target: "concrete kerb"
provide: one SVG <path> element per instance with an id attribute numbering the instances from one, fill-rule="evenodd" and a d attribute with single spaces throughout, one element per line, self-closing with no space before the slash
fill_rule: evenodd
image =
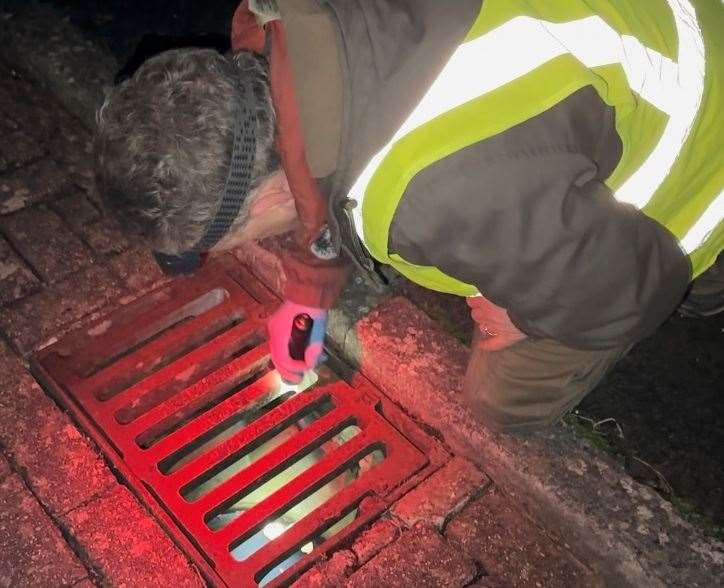
<path id="1" fill-rule="evenodd" d="M 458 341 L 444 333 L 425 315 L 404 298 L 394 298 L 384 302 L 354 327 L 362 349 L 361 371 L 414 417 L 434 428 L 453 451 L 477 464 L 539 523 L 565 539 L 571 551 L 611 585 L 669 585 L 708 586 L 716 578 L 724 578 L 724 545 L 708 538 L 699 530 L 680 518 L 671 505 L 650 489 L 637 483 L 616 463 L 562 426 L 548 433 L 521 437 L 494 434 L 477 423 L 459 400 L 468 352 Z"/>
<path id="2" fill-rule="evenodd" d="M 476 463 L 536 520 L 566 539 L 572 552 L 588 564 L 610 585 L 671 585 L 704 586 L 724 584 L 724 547 L 679 517 L 670 504 L 629 477 L 620 466 L 563 427 L 544 435 L 521 438 L 493 434 L 478 424 L 458 399 L 468 353 L 464 346 L 441 331 L 428 317 L 403 298 L 389 300 L 354 279 L 331 314 L 329 333 L 332 345 L 411 415 L 436 431 L 455 453 Z M 110 85 L 115 65 L 112 56 L 92 45 L 49 7 L 15 10 L 16 2 L 7 2 L 0 7 L 0 48 L 11 64 L 35 76 L 55 93 L 63 105 L 92 129 L 95 111 L 100 104 L 104 86 Z M 280 291 L 277 253 L 255 245 L 238 254 L 270 288 Z M 273 284 L 269 280 L 269 263 L 275 265 Z M 80 47 L 74 55 L 67 47 Z M 50 48 L 39 47 L 41 40 Z"/>

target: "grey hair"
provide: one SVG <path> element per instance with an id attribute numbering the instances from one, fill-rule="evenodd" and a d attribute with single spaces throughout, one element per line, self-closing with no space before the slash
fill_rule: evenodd
<path id="1" fill-rule="evenodd" d="M 172 255 L 191 248 L 201 239 L 216 213 L 228 173 L 232 150 L 236 100 L 240 100 L 239 79 L 250 86 L 255 97 L 256 133 L 256 152 L 249 193 L 230 231 L 238 230 L 246 221 L 255 190 L 264 178 L 279 168 L 279 159 L 274 149 L 275 116 L 270 94 L 267 62 L 262 57 L 245 51 L 228 58 L 210 49 L 181 49 L 164 52 L 150 59 L 142 65 L 133 77 L 111 90 L 97 116 L 96 155 L 98 185 L 105 202 L 129 231 L 141 236 L 157 251 Z"/>

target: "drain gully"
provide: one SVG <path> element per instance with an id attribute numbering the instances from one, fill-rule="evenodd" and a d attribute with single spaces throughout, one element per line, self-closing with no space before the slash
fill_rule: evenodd
<path id="1" fill-rule="evenodd" d="M 282 390 L 269 358 L 263 321 L 279 301 L 229 255 L 209 263 L 196 277 L 177 280 L 85 328 L 78 329 L 35 355 L 30 365 L 47 390 L 66 406 L 175 540 L 215 586 L 286 586 L 316 561 L 384 511 L 397 497 L 441 465 L 447 454 L 359 375 L 348 382 L 327 366 L 319 370 L 319 382 L 299 394 Z"/>

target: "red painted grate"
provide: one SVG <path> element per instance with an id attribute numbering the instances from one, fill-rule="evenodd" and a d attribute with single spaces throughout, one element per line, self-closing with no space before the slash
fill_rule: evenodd
<path id="1" fill-rule="evenodd" d="M 264 334 L 264 319 L 278 301 L 228 255 L 206 266 L 196 277 L 178 280 L 83 329 L 76 330 L 32 358 L 33 371 L 49 390 L 70 409 L 140 496 L 214 584 L 233 586 L 278 585 L 289 583 L 323 554 L 381 513 L 394 499 L 440 464 L 444 453 L 358 375 L 348 384 L 329 368 L 321 369 L 318 383 L 302 393 L 283 389 L 271 366 Z"/>

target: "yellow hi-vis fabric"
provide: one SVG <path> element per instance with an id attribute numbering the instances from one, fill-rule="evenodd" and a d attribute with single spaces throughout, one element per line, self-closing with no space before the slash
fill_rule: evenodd
<path id="1" fill-rule="evenodd" d="M 395 210 L 411 179 L 422 169 L 459 150 L 504 131 L 539 114 L 585 86 L 593 86 L 604 101 L 616 110 L 616 128 L 624 145 L 621 161 L 607 181 L 617 200 L 633 205 L 668 228 L 679 240 L 683 250 L 691 257 L 694 278 L 711 265 L 724 246 L 724 121 L 719 112 L 722 106 L 724 69 L 724 10 L 719 0 L 526 0 L 486 0 L 471 30 L 412 113 L 386 146 L 374 156 L 348 193 L 361 204 L 354 210 L 357 232 L 374 258 L 392 265 L 414 281 L 432 289 L 463 295 L 477 294 L 477 287 L 460 282 L 435 268 L 413 265 L 387 250 L 389 229 Z"/>

